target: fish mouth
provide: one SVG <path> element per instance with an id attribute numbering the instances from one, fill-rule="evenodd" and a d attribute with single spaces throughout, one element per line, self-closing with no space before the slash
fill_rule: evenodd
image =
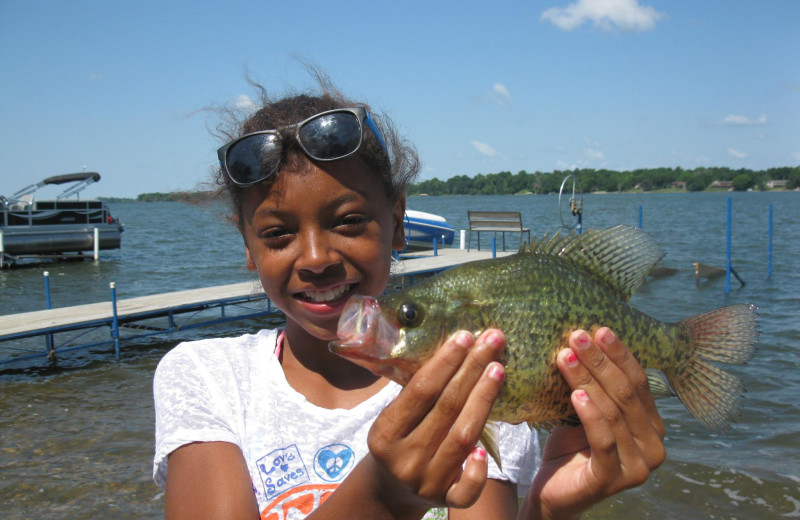
<path id="1" fill-rule="evenodd" d="M 380 306 L 377 299 L 362 295 L 354 295 L 348 301 L 343 309 L 339 320 L 337 334 L 339 339 L 330 343 L 329 347 L 332 352 L 354 361 L 359 360 L 366 360 L 385 359 L 389 357 L 393 346 L 397 343 L 398 335 L 398 328 L 386 320 L 381 312 Z"/>

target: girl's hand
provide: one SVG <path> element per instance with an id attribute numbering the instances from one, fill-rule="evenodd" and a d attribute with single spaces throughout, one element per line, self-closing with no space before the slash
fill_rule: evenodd
<path id="1" fill-rule="evenodd" d="M 656 408 L 643 369 L 621 342 L 608 328 L 600 328 L 592 338 L 584 330 L 575 331 L 569 338 L 569 348 L 559 353 L 557 362 L 560 370 L 572 389 L 572 403 L 582 423 L 576 427 L 560 427 L 551 432 L 545 446 L 541 468 L 535 479 L 523 509 L 529 518 L 563 518 L 576 516 L 593 505 L 618 492 L 644 483 L 652 471 L 662 464 L 666 455 L 663 440 L 665 433 L 663 422 Z"/>
<path id="2" fill-rule="evenodd" d="M 504 377 L 504 366 L 494 361 L 506 343 L 500 331 L 487 330 L 476 339 L 470 333 L 462 331 L 449 338 L 436 353 L 415 375 L 394 401 L 381 413 L 372 426 L 368 439 L 370 454 L 382 500 L 394 511 L 423 512 L 435 506 L 468 507 L 478 499 L 486 481 L 488 468 L 485 451 L 476 446 Z"/>

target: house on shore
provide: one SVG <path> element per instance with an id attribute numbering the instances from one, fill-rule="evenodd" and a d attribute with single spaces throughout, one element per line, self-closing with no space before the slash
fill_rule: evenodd
<path id="1" fill-rule="evenodd" d="M 767 188 L 771 189 L 775 189 L 780 188 L 785 189 L 788 181 L 786 180 L 770 180 L 765 183 L 765 184 Z"/>

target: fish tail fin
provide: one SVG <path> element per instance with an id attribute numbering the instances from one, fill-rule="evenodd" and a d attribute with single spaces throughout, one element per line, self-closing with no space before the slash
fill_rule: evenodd
<path id="1" fill-rule="evenodd" d="M 670 384 L 682 402 L 699 421 L 712 431 L 723 432 L 727 430 L 732 420 L 738 415 L 741 397 L 745 390 L 738 378 L 712 365 L 709 361 L 736 364 L 743 364 L 753 356 L 758 333 L 756 307 L 749 304 L 740 304 L 722 308 L 683 320 L 679 325 L 688 339 L 690 356 L 688 361 L 680 370 L 666 374 Z"/>

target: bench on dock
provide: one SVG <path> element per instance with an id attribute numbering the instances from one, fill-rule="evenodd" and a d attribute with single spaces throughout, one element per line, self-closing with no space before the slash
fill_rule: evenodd
<path id="1" fill-rule="evenodd" d="M 528 242 L 530 242 L 530 229 L 522 227 L 521 212 L 487 211 L 468 211 L 469 234 L 467 244 L 467 249 L 470 250 L 472 231 L 477 232 L 478 240 L 478 250 L 480 250 L 480 232 L 491 232 L 495 234 L 502 233 L 502 239 L 503 251 L 505 251 L 505 232 L 520 232 L 520 244 L 523 239 L 523 234 L 527 234 Z"/>

